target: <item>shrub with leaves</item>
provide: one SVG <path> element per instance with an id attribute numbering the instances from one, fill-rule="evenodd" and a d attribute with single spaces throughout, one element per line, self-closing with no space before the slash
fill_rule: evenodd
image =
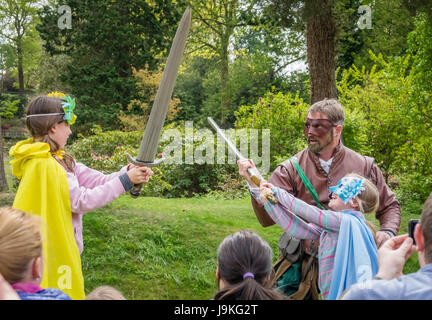
<path id="1" fill-rule="evenodd" d="M 271 171 L 281 162 L 303 149 L 306 145 L 306 141 L 303 136 L 303 131 L 306 114 L 309 107 L 297 94 L 293 95 L 290 93 L 284 94 L 280 92 L 276 94 L 269 92 L 254 105 L 250 106 L 241 106 L 235 114 L 236 118 L 235 126 L 239 128 L 270 129 L 270 145 Z"/>
<path id="2" fill-rule="evenodd" d="M 381 169 L 388 183 L 395 182 L 403 190 L 400 194 L 406 194 L 420 201 L 424 201 L 430 192 L 430 187 L 432 178 L 432 157 L 429 149 L 432 142 L 432 133 L 430 121 L 430 111 L 432 106 L 421 92 L 425 91 L 426 86 L 419 85 L 416 69 L 418 57 L 409 55 L 388 59 L 370 52 L 371 58 L 375 65 L 369 70 L 353 66 L 349 69 L 343 71 L 341 79 L 338 83 L 339 99 L 349 113 L 358 115 L 358 125 L 354 127 L 353 136 L 358 134 L 359 148 L 363 153 L 374 157 L 376 162 Z M 402 195 L 403 199 L 407 195 Z"/>
<path id="3" fill-rule="evenodd" d="M 232 197 L 242 196 L 246 186 L 239 175 L 236 164 L 197 163 L 197 161 L 191 164 L 185 163 L 187 149 L 185 143 L 193 143 L 192 152 L 198 152 L 197 148 L 205 142 L 199 129 L 193 128 L 194 141 L 190 142 L 186 140 L 184 126 L 167 125 L 164 130 L 175 129 L 177 134 L 181 136 L 182 142 L 179 146 L 181 154 L 180 163 L 176 162 L 172 163 L 165 162 L 158 166 L 151 168 L 155 173 L 147 184 L 142 189 L 141 195 L 173 197 L 189 197 L 201 194 L 205 194 L 211 191 L 225 192 L 234 196 Z M 142 132 L 135 131 L 131 132 L 112 131 L 102 132 L 99 127 L 94 127 L 92 136 L 79 139 L 69 148 L 69 152 L 79 161 L 94 169 L 109 173 L 119 170 L 128 163 L 127 152 L 134 158 L 137 154 L 142 136 Z M 166 146 L 172 142 L 166 139 L 161 142 L 157 152 L 163 153 Z M 211 135 L 212 139 L 216 139 L 216 135 Z M 162 155 L 166 158 L 170 155 Z"/>

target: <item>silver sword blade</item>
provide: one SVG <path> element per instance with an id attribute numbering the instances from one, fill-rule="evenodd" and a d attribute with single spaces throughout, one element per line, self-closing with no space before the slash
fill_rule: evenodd
<path id="1" fill-rule="evenodd" d="M 210 117 L 207 118 L 210 124 L 220 136 L 227 144 L 228 148 L 232 150 L 239 159 L 245 159 L 245 158 L 240 152 L 234 144 L 227 138 L 225 134 L 219 127 L 214 120 Z"/>
<path id="2" fill-rule="evenodd" d="M 216 123 L 211 117 L 207 117 L 208 120 L 210 124 L 221 137 L 227 144 L 228 148 L 232 150 L 236 155 L 239 159 L 246 159 L 240 152 L 236 147 L 235 144 L 230 141 Z M 256 167 L 252 168 L 248 168 L 247 170 L 253 183 L 257 186 L 259 187 L 261 182 L 264 180 L 262 176 Z M 278 201 L 273 194 L 268 194 L 266 197 L 270 202 L 275 204 L 279 202 Z"/>
<path id="3" fill-rule="evenodd" d="M 143 162 L 153 163 L 155 159 L 160 138 L 167 112 L 169 107 L 170 101 L 175 84 L 178 71 L 183 54 L 191 21 L 191 11 L 189 6 L 184 13 L 176 32 L 162 77 L 151 111 L 140 146 L 136 160 Z"/>
<path id="4" fill-rule="evenodd" d="M 211 117 L 207 117 L 208 120 L 210 124 L 225 142 L 227 144 L 228 148 L 232 150 L 239 159 L 247 159 L 240 152 L 237 148 L 235 144 L 230 141 L 226 136 L 225 134 Z M 259 187 L 259 181 L 264 179 L 263 178 L 257 168 L 248 168 L 248 173 L 249 173 L 251 177 L 256 177 L 259 179 L 254 181 Z"/>

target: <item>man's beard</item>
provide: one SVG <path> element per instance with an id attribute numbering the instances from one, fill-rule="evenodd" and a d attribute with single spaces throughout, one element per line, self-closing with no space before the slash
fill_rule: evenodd
<path id="1" fill-rule="evenodd" d="M 308 137 L 308 149 L 313 153 L 317 154 L 322 151 L 322 150 L 333 142 L 334 135 L 332 129 L 330 132 L 330 134 L 326 140 L 322 143 L 320 142 L 316 139 L 313 139 L 317 142 L 315 144 L 311 145 Z"/>

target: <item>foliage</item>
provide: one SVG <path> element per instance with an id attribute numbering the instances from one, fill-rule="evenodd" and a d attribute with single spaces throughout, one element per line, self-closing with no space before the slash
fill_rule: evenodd
<path id="1" fill-rule="evenodd" d="M 92 153 L 96 155 L 105 156 L 105 155 L 112 156 L 116 150 L 116 146 L 130 146 L 138 149 L 142 133 L 136 132 L 131 132 L 111 131 L 103 132 L 99 126 L 94 126 L 92 130 L 93 135 L 86 137 L 82 137 L 69 147 L 69 152 L 77 159 L 87 164 L 91 164 L 92 158 Z M 117 166 L 111 169 L 118 170 Z"/>
<path id="2" fill-rule="evenodd" d="M 180 109 L 174 119 L 178 121 L 181 120 L 193 121 L 194 123 L 203 122 L 205 118 L 203 110 L 205 103 L 206 96 L 208 95 L 204 87 L 204 81 L 208 75 L 209 71 L 213 69 L 215 63 L 214 59 L 206 58 L 196 55 L 185 56 L 185 62 L 181 67 L 176 81 L 176 85 L 174 89 L 174 94 L 180 98 Z"/>
<path id="3" fill-rule="evenodd" d="M 335 2 L 334 12 L 338 28 L 338 32 L 336 40 L 337 46 L 337 63 L 340 68 L 347 69 L 354 64 L 358 66 L 364 66 L 370 70 L 374 62 L 369 59 L 369 50 L 381 54 L 386 57 L 391 56 L 399 56 L 407 53 L 407 45 L 406 36 L 414 29 L 412 14 L 403 4 L 404 0 L 380 1 L 345 0 Z M 371 28 L 360 29 L 357 24 L 361 15 L 357 9 L 362 5 L 368 5 L 371 10 Z"/>
<path id="4" fill-rule="evenodd" d="M 65 54 L 60 54 L 52 56 L 44 50 L 41 54 L 39 67 L 37 71 L 38 76 L 37 91 L 43 93 L 47 93 L 57 91 L 66 93 L 70 93 L 72 90 L 70 86 L 69 86 L 60 79 L 62 74 L 66 73 L 67 67 L 71 62 L 71 58 Z"/>
<path id="5" fill-rule="evenodd" d="M 133 199 L 128 195 L 124 195 L 107 206 L 84 216 L 84 232 L 85 248 L 82 256 L 83 268 L 87 293 L 101 285 L 110 285 L 120 290 L 130 300 L 154 299 L 159 300 L 174 299 L 212 299 L 217 289 L 215 278 L 217 247 L 226 236 L 245 228 L 255 231 L 270 245 L 273 251 L 273 262 L 277 259 L 277 242 L 281 232 L 279 227 L 262 228 L 251 211 L 249 199 L 229 200 L 217 200 L 205 198 L 173 199 L 154 198 L 150 197 Z"/>
<path id="6" fill-rule="evenodd" d="M 339 85 L 341 95 L 340 99 L 344 106 L 352 112 L 356 110 L 361 110 L 360 125 L 357 130 L 365 139 L 361 145 L 369 147 L 364 149 L 365 153 L 374 157 L 376 162 L 382 170 L 388 182 L 391 175 L 399 183 L 399 187 L 414 200 L 424 201 L 428 195 L 432 186 L 432 170 L 430 165 L 432 160 L 429 148 L 432 142 L 432 133 L 424 119 L 417 117 L 419 110 L 427 108 L 428 106 L 416 104 L 413 76 L 414 69 L 409 70 L 412 64 L 412 59 L 409 55 L 404 59 L 396 59 L 389 64 L 381 57 L 371 56 L 377 64 L 368 72 L 363 67 L 361 71 L 354 67 L 349 70 L 345 70 Z"/>
<path id="7" fill-rule="evenodd" d="M 1 74 L 0 74 L 3 78 L 3 73 L 9 71 L 14 65 L 16 57 L 15 56 L 13 49 L 10 45 L 4 44 L 0 44 L 0 68 Z M 0 87 L 0 91 L 3 91 L 3 87 L 4 86 Z"/>
<path id="8" fill-rule="evenodd" d="M 361 150 L 374 157 L 377 164 L 384 172 L 386 179 L 391 174 L 399 171 L 394 165 L 397 159 L 399 148 L 408 141 L 409 130 L 411 126 L 405 114 L 406 98 L 410 93 L 410 78 L 404 77 L 410 64 L 410 57 L 403 59 L 396 59 L 391 63 L 386 62 L 382 57 L 371 54 L 371 58 L 377 64 L 368 72 L 364 66 L 361 70 L 354 66 L 343 72 L 342 77 L 338 84 L 338 88 L 340 95 L 339 99 L 344 107 L 352 112 L 360 112 L 364 120 L 357 130 L 367 137 L 363 144 L 369 146 L 370 150 Z M 395 122 L 400 124 L 395 128 Z"/>
<path id="9" fill-rule="evenodd" d="M 70 58 L 65 69 L 60 69 L 61 75 L 60 80 L 71 88 L 71 94 L 75 96 L 80 107 L 80 117 L 85 125 L 77 125 L 76 130 L 83 133 L 89 133 L 88 128 L 97 123 L 107 129 L 117 129 L 120 123 L 118 116 L 121 110 L 126 111 L 131 100 L 140 98 L 136 86 L 136 80 L 132 72 L 132 68 L 139 70 L 144 68 L 148 65 L 150 69 L 155 69 L 158 65 L 160 59 L 164 59 L 171 44 L 183 6 L 171 1 L 166 0 L 154 2 L 137 0 L 131 1 L 84 1 L 72 0 L 67 3 L 72 9 L 72 29 L 61 29 L 57 27 L 58 14 L 55 7 L 46 6 L 40 11 L 41 23 L 38 27 L 41 37 L 45 41 L 44 48 L 50 55 L 65 54 Z"/>
<path id="10" fill-rule="evenodd" d="M 38 59 L 40 52 L 40 47 L 37 43 L 38 39 L 37 34 L 35 31 L 35 26 L 38 22 L 36 14 L 36 9 L 37 1 L 31 0 L 2 0 L 0 3 L 0 38 L 5 39 L 10 47 L 13 48 L 15 55 L 15 64 L 17 68 L 17 76 L 19 85 L 18 90 L 24 92 L 26 85 L 29 86 L 31 76 L 33 76 L 38 64 Z M 27 74 L 27 83 L 25 83 L 24 74 Z"/>
<path id="11" fill-rule="evenodd" d="M 138 95 L 137 99 L 133 99 L 129 104 L 126 112 L 120 111 L 120 120 L 125 130 L 130 131 L 143 131 L 146 125 L 160 83 L 164 72 L 160 70 L 153 72 L 146 69 L 137 70 L 133 69 L 133 75 L 138 81 L 137 83 Z M 180 110 L 178 106 L 181 101 L 177 98 L 172 98 L 169 105 L 166 117 L 166 122 L 170 122 Z"/>
<path id="12" fill-rule="evenodd" d="M 271 171 L 282 161 L 295 154 L 306 146 L 305 140 L 302 136 L 305 118 L 309 105 L 304 102 L 298 95 L 294 95 L 290 93 L 284 94 L 280 92 L 275 94 L 271 93 L 265 94 L 264 97 L 260 97 L 258 102 L 251 106 L 241 106 L 238 112 L 235 113 L 237 119 L 235 123 L 235 127 L 262 129 L 270 129 Z"/>
<path id="13" fill-rule="evenodd" d="M 204 194 L 213 190 L 231 193 L 231 197 L 243 196 L 246 186 L 238 174 L 236 165 L 203 163 L 197 160 L 197 156 L 204 155 L 206 148 L 204 144 L 206 140 L 199 129 L 193 128 L 193 141 L 189 141 L 185 134 L 185 128 L 180 126 L 167 125 L 164 130 L 172 129 L 174 133 L 181 135 L 182 142 L 178 145 L 179 149 L 172 152 L 180 152 L 181 156 L 180 161 L 172 156 L 169 145 L 172 144 L 170 132 L 166 135 L 162 134 L 162 139 L 158 150 L 166 158 L 172 157 L 170 162 L 165 163 L 151 169 L 156 173 L 142 190 L 142 195 L 173 197 L 189 197 L 199 194 Z M 127 155 L 136 156 L 143 132 L 136 131 L 132 132 L 110 131 L 103 132 L 99 127 L 94 127 L 93 135 L 86 138 L 82 138 L 77 141 L 69 148 L 69 152 L 74 156 L 76 160 L 85 164 L 94 169 L 109 173 L 119 170 L 128 163 Z M 193 152 L 192 163 L 186 163 L 186 155 L 188 151 Z"/>
<path id="14" fill-rule="evenodd" d="M 9 119 L 13 118 L 18 109 L 18 105 L 20 102 L 20 100 L 15 98 L 14 96 L 10 94 L 6 94 L 2 95 L 0 93 L 0 117 L 3 118 Z"/>
<path id="15" fill-rule="evenodd" d="M 262 96 L 273 87 L 281 88 L 283 84 L 281 78 L 277 77 L 275 69 L 276 67 L 275 62 L 270 57 L 260 53 L 250 53 L 247 49 L 243 49 L 235 53 L 233 62 L 230 65 L 230 71 L 228 85 L 230 89 L 230 110 L 226 112 L 225 116 L 229 123 L 234 123 L 235 119 L 234 114 L 241 105 L 247 105 L 252 104 L 257 101 L 260 96 Z M 220 119 L 222 111 L 220 107 L 220 81 L 219 74 L 214 70 L 208 73 L 208 78 L 204 80 L 203 86 L 207 96 L 204 102 L 203 113 L 212 115 L 213 119 Z"/>
<path id="16" fill-rule="evenodd" d="M 414 31 L 409 35 L 408 48 L 411 53 L 400 57 L 384 59 L 382 55 L 369 54 L 374 65 L 368 70 L 364 67 L 359 69 L 354 66 L 342 72 L 341 80 L 338 84 L 341 103 L 352 112 L 360 112 L 360 121 L 363 125 L 357 130 L 363 135 L 367 135 L 362 146 L 370 146 L 365 151 L 376 159 L 377 164 L 383 169 L 385 177 L 389 179 L 391 175 L 402 190 L 402 198 L 406 198 L 407 194 L 421 202 L 425 200 L 430 192 L 432 176 L 432 158 L 429 150 L 432 142 L 432 130 L 431 126 L 432 102 L 430 88 L 432 81 L 432 74 L 427 66 L 432 62 L 431 27 L 431 17 L 425 14 L 419 14 L 416 19 Z"/>
<path id="17" fill-rule="evenodd" d="M 281 70 L 291 63 L 302 58 L 303 41 L 298 35 L 274 25 L 273 20 L 263 15 L 261 1 L 251 0 L 205 1 L 188 1 L 197 17 L 192 26 L 190 44 L 194 54 L 209 59 L 213 59 L 217 63 L 207 79 L 212 80 L 203 85 L 208 88 L 205 106 L 205 112 L 212 115 L 225 128 L 230 127 L 235 120 L 233 113 L 241 103 L 252 103 L 251 99 L 255 99 L 271 87 L 280 78 Z M 238 101 L 245 98 L 249 101 Z M 251 97 L 254 93 L 256 97 Z"/>

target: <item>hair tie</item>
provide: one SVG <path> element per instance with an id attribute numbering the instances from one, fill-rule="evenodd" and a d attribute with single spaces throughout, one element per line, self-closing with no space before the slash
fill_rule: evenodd
<path id="1" fill-rule="evenodd" d="M 250 272 L 248 272 L 243 275 L 243 279 L 247 279 L 245 278 L 250 277 L 254 279 L 254 274 Z"/>

